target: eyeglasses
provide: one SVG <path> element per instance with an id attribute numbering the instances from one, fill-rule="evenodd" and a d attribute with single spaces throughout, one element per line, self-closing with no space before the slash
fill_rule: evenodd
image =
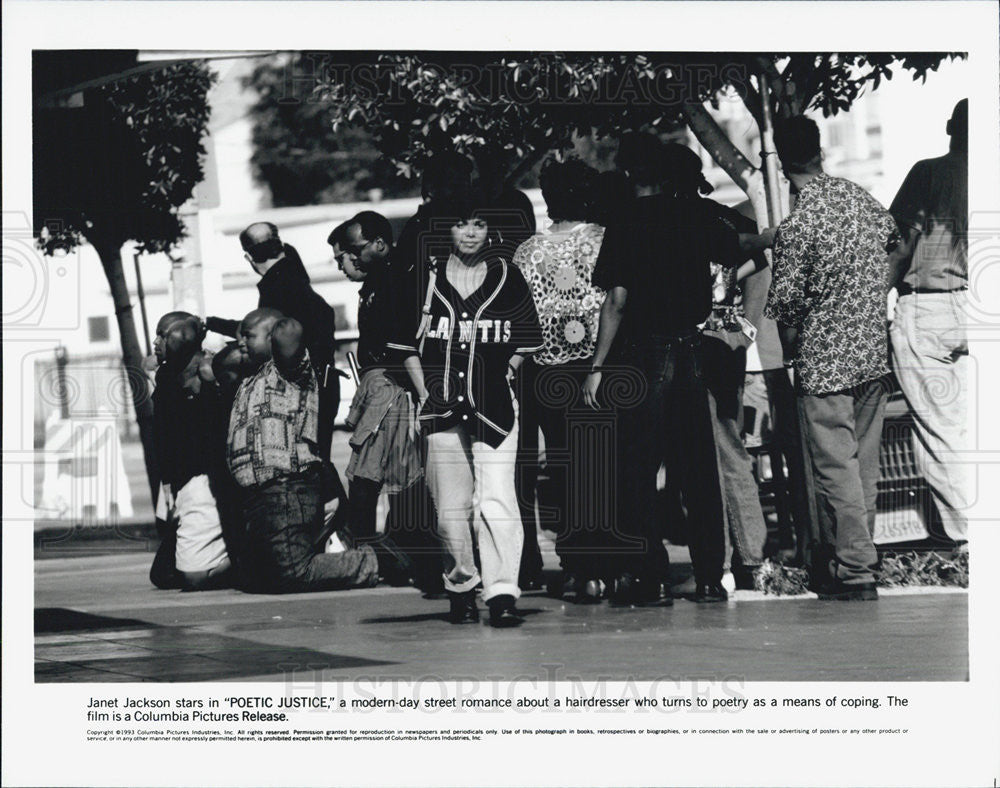
<path id="1" fill-rule="evenodd" d="M 347 252 L 356 257 L 360 257 L 361 253 L 370 245 L 375 242 L 371 240 L 367 240 L 362 243 L 354 245 L 348 245 L 345 250 Z"/>

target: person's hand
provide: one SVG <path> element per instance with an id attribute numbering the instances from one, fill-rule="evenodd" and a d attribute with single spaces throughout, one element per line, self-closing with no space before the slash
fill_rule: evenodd
<path id="1" fill-rule="evenodd" d="M 418 399 L 410 425 L 409 432 L 409 437 L 411 441 L 415 441 L 421 430 L 419 418 L 429 398 L 429 393 L 426 388 L 421 391 L 417 392 Z"/>
<path id="2" fill-rule="evenodd" d="M 589 374 L 583 383 L 582 390 L 584 402 L 590 407 L 594 409 L 598 409 L 597 393 L 602 380 L 602 371 L 594 371 Z"/>
<path id="3" fill-rule="evenodd" d="M 760 236 L 766 248 L 772 247 L 774 242 L 777 231 L 777 227 L 769 227 L 761 231 Z"/>

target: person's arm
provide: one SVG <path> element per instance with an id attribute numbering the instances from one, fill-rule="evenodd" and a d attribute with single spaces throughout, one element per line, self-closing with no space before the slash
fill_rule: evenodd
<path id="1" fill-rule="evenodd" d="M 899 226 L 898 231 L 899 242 L 888 252 L 888 290 L 898 286 L 911 266 L 913 250 L 920 233 L 919 227 L 911 226 Z"/>
<path id="2" fill-rule="evenodd" d="M 739 242 L 740 250 L 746 255 L 755 255 L 773 246 L 776 233 L 776 228 L 770 227 L 765 229 L 758 233 L 747 233 L 743 232 L 739 233 Z"/>
<path id="3" fill-rule="evenodd" d="M 900 242 L 894 249 L 889 250 L 888 288 L 897 287 L 907 272 L 912 261 L 912 252 L 926 220 L 925 200 L 930 191 L 930 178 L 928 169 L 923 162 L 918 162 L 910 170 L 900 187 L 889 208 L 889 212 L 895 221 Z"/>
<path id="4" fill-rule="evenodd" d="M 602 367 L 607 358 L 619 329 L 627 300 L 627 289 L 619 286 L 611 289 L 606 295 L 601 309 L 597 339 L 590 372 L 583 385 L 583 395 L 585 403 L 595 409 L 599 407 L 596 395 L 602 379 Z"/>
<path id="5" fill-rule="evenodd" d="M 762 324 L 765 306 L 772 281 L 772 272 L 770 267 L 766 265 L 762 269 L 753 271 L 742 283 L 744 313 L 747 320 L 759 329 Z"/>
<path id="6" fill-rule="evenodd" d="M 238 332 L 240 321 L 227 319 L 213 316 L 208 316 L 205 320 L 206 329 L 215 333 L 232 338 L 238 337 Z"/>
<path id="7" fill-rule="evenodd" d="M 785 364 L 789 364 L 797 357 L 799 333 L 799 329 L 779 323 L 778 328 L 779 337 L 783 352 L 783 359 Z"/>
<path id="8" fill-rule="evenodd" d="M 764 313 L 782 326 L 799 328 L 809 311 L 811 303 L 807 287 L 811 273 L 812 238 L 810 217 L 794 212 L 781 226 L 775 240 L 772 268 L 772 280 Z"/>

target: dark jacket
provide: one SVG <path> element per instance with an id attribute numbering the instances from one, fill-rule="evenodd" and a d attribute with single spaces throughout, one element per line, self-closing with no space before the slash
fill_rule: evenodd
<path id="1" fill-rule="evenodd" d="M 181 374 L 161 366 L 156 372 L 156 385 L 152 396 L 154 412 L 154 435 L 156 454 L 164 483 L 169 484 L 175 494 L 195 476 L 209 475 L 213 482 L 218 478 L 225 466 L 224 458 L 225 446 L 224 431 L 228 423 L 228 414 L 219 396 L 216 386 L 207 382 L 189 380 L 198 376 L 197 363 L 200 355 Z M 185 380 L 189 381 L 190 386 L 185 386 Z"/>
<path id="2" fill-rule="evenodd" d="M 309 277 L 298 253 L 292 246 L 284 244 L 285 257 L 272 266 L 257 284 L 259 293 L 258 308 L 273 308 L 303 325 L 305 343 L 312 360 L 314 369 L 322 382 L 326 364 L 334 364 L 336 313 L 323 298 L 312 289 Z M 206 323 L 207 329 L 234 338 L 238 332 L 239 321 L 208 316 Z"/>
<path id="3" fill-rule="evenodd" d="M 336 313 L 325 300 L 312 289 L 309 278 L 298 254 L 293 247 L 286 244 L 284 258 L 272 266 L 257 284 L 259 295 L 258 307 L 275 309 L 302 324 L 304 332 L 304 341 L 316 372 L 322 384 L 325 367 L 334 363 Z"/>

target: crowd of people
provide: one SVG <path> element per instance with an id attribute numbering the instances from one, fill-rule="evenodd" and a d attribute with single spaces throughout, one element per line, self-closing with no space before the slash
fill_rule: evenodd
<path id="1" fill-rule="evenodd" d="M 548 593 L 581 604 L 666 607 L 678 596 L 704 603 L 725 601 L 733 588 L 753 587 L 768 536 L 751 459 L 744 446 L 742 391 L 751 344 L 765 372 L 776 440 L 784 456 L 799 560 L 809 560 L 812 587 L 823 600 L 875 600 L 878 557 L 873 543 L 882 423 L 892 372 L 914 412 L 916 454 L 950 538 L 966 544 L 965 487 L 956 455 L 964 446 L 964 394 L 944 405 L 929 396 L 928 378 L 946 375 L 964 392 L 964 328 L 967 102 L 962 101 L 948 122 L 950 153 L 915 165 L 888 212 L 858 185 L 824 173 L 818 127 L 805 116 L 782 120 L 773 138 L 795 205 L 778 227 L 761 231 L 745 214 L 711 200 L 700 157 L 685 146 L 642 132 L 622 136 L 613 172 L 599 173 L 575 158 L 548 160 L 539 176 L 551 226 L 537 232 L 531 202 L 505 183 L 495 161 L 439 152 L 425 163 L 422 204 L 397 237 L 385 216 L 365 210 L 332 230 L 327 241 L 346 278 L 360 284 L 357 349 L 350 361 L 358 386 L 346 420 L 351 433 L 346 489 L 330 457 L 342 373 L 334 366 L 334 310 L 313 290 L 300 257 L 269 222 L 253 223 L 239 236 L 247 261 L 260 276 L 258 305 L 240 321 L 171 312 L 157 324 L 154 408 L 162 491 L 157 507 L 164 538 L 150 574 L 155 586 L 196 590 L 231 584 L 253 592 L 298 592 L 416 581 L 431 597 L 447 596 L 452 623 L 478 622 L 480 594 L 493 627 L 519 626 L 518 596 L 542 583 L 538 527 L 553 531 L 561 571 Z M 671 588 L 664 530 L 686 535 L 694 574 Z M 233 338 L 214 355 L 202 349 L 208 330 Z M 384 492 L 391 503 L 384 530 L 377 526 L 377 502 Z M 889 290 L 898 293 L 894 318 L 886 313 Z M 667 491 L 657 494 L 662 467 Z"/>

